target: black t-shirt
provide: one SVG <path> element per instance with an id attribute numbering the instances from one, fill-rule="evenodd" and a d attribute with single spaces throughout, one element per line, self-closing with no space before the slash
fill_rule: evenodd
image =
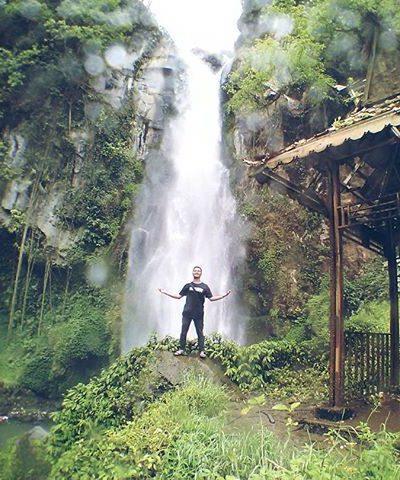
<path id="1" fill-rule="evenodd" d="M 213 297 L 211 291 L 208 285 L 204 283 L 198 283 L 190 282 L 183 287 L 179 294 L 186 297 L 186 302 L 183 311 L 184 314 L 189 314 L 194 316 L 203 314 L 203 309 L 205 297 L 209 298 Z"/>

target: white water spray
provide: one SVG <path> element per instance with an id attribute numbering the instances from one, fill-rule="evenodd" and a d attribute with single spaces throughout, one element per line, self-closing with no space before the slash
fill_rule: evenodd
<path id="1" fill-rule="evenodd" d="M 203 269 L 202 281 L 209 285 L 214 295 L 222 294 L 232 287 L 233 293 L 224 300 L 205 304 L 205 332 L 217 331 L 231 338 L 240 339 L 241 334 L 238 296 L 236 295 L 234 274 L 244 255 L 237 224 L 235 203 L 229 187 L 229 171 L 222 161 L 221 141 L 220 92 L 220 72 L 216 72 L 192 49 L 200 49 L 213 54 L 232 51 L 237 34 L 236 23 L 241 11 L 241 0 L 153 0 L 150 6 L 158 21 L 170 34 L 176 45 L 178 54 L 184 65 L 185 84 L 177 105 L 178 112 L 170 121 L 160 150 L 149 155 L 146 161 L 146 178 L 137 202 L 138 207 L 132 228 L 124 316 L 123 351 L 145 342 L 151 332 L 179 336 L 181 315 L 185 299 L 175 300 L 160 294 L 158 287 L 177 293 L 191 278 L 192 267 L 199 264 Z"/>

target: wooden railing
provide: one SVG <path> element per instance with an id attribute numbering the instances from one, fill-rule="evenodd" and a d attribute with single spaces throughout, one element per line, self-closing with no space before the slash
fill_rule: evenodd
<path id="1" fill-rule="evenodd" d="M 345 332 L 345 394 L 347 399 L 361 398 L 376 393 L 389 390 L 390 384 L 390 333 L 369 333 Z"/>
<path id="2" fill-rule="evenodd" d="M 400 194 L 398 193 L 377 200 L 371 204 L 360 203 L 358 204 L 342 205 L 338 207 L 339 212 L 339 228 L 345 229 L 355 225 L 366 224 L 372 226 L 381 225 L 388 220 L 400 217 Z"/>

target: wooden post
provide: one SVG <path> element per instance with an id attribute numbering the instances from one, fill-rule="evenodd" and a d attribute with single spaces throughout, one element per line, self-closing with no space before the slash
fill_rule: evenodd
<path id="1" fill-rule="evenodd" d="M 392 222 L 388 222 L 388 235 L 387 256 L 388 262 L 389 284 L 390 308 L 390 386 L 395 387 L 399 385 L 399 316 L 398 293 L 397 267 L 396 254 L 396 249 L 393 238 L 393 226 Z"/>
<path id="2" fill-rule="evenodd" d="M 344 400 L 344 335 L 343 312 L 343 251 L 342 234 L 339 228 L 339 208 L 341 203 L 340 196 L 339 165 L 334 163 L 330 168 L 328 181 L 330 242 L 331 252 L 330 279 L 330 367 L 330 406 L 335 407 L 339 407 L 343 406 Z"/>

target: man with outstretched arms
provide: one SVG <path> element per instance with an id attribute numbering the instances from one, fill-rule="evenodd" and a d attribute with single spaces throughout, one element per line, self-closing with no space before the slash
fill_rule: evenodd
<path id="1" fill-rule="evenodd" d="M 208 285 L 201 281 L 202 270 L 200 266 L 195 266 L 192 271 L 193 279 L 191 282 L 184 285 L 179 294 L 171 294 L 160 288 L 159 291 L 163 294 L 175 299 L 179 299 L 186 295 L 186 301 L 182 315 L 182 327 L 180 337 L 180 348 L 174 353 L 177 356 L 184 354 L 187 334 L 192 319 L 194 322 L 198 338 L 198 345 L 201 358 L 205 358 L 203 326 L 204 326 L 204 302 L 206 297 L 211 301 L 221 300 L 230 294 L 232 290 L 228 290 L 224 295 L 213 296 Z"/>

